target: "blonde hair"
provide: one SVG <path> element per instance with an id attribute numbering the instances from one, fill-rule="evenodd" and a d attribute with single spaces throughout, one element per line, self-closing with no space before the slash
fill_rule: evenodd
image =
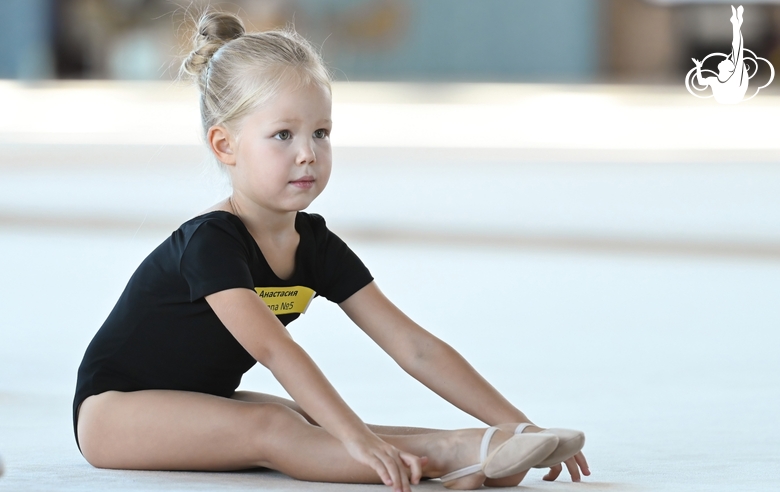
<path id="1" fill-rule="evenodd" d="M 180 75 L 194 79 L 200 91 L 201 119 L 204 137 L 213 125 L 224 125 L 233 131 L 240 132 L 240 120 L 254 109 L 276 95 L 282 87 L 289 88 L 291 83 L 295 88 L 316 82 L 330 91 L 331 78 L 318 51 L 291 27 L 263 32 L 247 33 L 241 20 L 233 14 L 214 11 L 205 11 L 198 20 L 193 38 L 193 50 L 181 64 Z"/>

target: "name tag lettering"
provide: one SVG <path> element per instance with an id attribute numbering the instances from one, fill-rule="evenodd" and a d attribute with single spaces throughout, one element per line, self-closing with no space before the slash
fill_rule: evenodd
<path id="1" fill-rule="evenodd" d="M 290 287 L 255 287 L 256 293 L 276 315 L 296 313 L 301 314 L 305 312 L 314 296 L 316 292 L 307 287 L 301 286 L 292 286 Z"/>

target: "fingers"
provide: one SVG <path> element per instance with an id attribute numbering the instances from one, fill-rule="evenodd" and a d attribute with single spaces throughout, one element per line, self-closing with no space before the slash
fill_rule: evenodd
<path id="1" fill-rule="evenodd" d="M 422 477 L 422 464 L 423 460 L 427 461 L 427 458 L 421 458 L 409 453 L 399 451 L 395 447 L 385 453 L 381 453 L 377 458 L 382 464 L 381 470 L 384 471 L 390 482 L 380 473 L 380 477 L 386 485 L 393 486 L 395 492 L 411 492 L 411 483 L 418 484 Z"/>
<path id="2" fill-rule="evenodd" d="M 405 470 L 402 470 L 403 466 L 401 465 L 400 460 L 396 461 L 396 457 L 384 453 L 379 457 L 390 477 L 391 483 L 395 492 L 410 492 L 411 490 Z"/>
<path id="3" fill-rule="evenodd" d="M 552 481 L 556 480 L 562 471 L 562 467 L 559 463 L 550 468 L 550 471 L 543 478 L 543 480 L 548 481 Z"/>
<path id="4" fill-rule="evenodd" d="M 385 485 L 389 486 L 393 486 L 394 483 L 387 469 L 382 460 L 377 457 L 373 457 L 368 464 L 371 466 L 378 475 L 380 479 Z"/>
<path id="5" fill-rule="evenodd" d="M 585 476 L 589 476 L 590 474 L 589 466 L 585 457 L 580 451 L 578 454 L 573 457 L 579 466 L 582 472 Z"/>
<path id="6" fill-rule="evenodd" d="M 567 468 L 573 482 L 579 482 L 581 479 L 579 468 L 577 463 L 574 458 L 570 458 L 564 462 Z"/>
<path id="7" fill-rule="evenodd" d="M 564 462 L 573 482 L 577 482 L 581 481 L 581 473 L 586 476 L 590 475 L 589 467 L 585 457 L 581 452 Z M 543 477 L 543 480 L 548 481 L 553 481 L 558 478 L 562 471 L 562 466 L 559 464 L 550 468 L 548 474 Z"/>
<path id="8" fill-rule="evenodd" d="M 352 441 L 345 443 L 351 455 L 358 461 L 372 468 L 384 484 L 393 488 L 394 492 L 411 492 L 410 477 L 412 483 L 418 484 L 422 477 L 422 467 L 429 460 L 425 457 L 421 458 L 411 453 L 403 452 L 375 436 L 369 436 L 368 442 Z"/>
<path id="9" fill-rule="evenodd" d="M 427 458 L 423 457 L 419 457 L 412 455 L 408 453 L 403 452 L 399 454 L 402 461 L 411 471 L 410 480 L 412 484 L 418 484 L 422 477 L 422 466 L 424 458 L 427 462 Z"/>

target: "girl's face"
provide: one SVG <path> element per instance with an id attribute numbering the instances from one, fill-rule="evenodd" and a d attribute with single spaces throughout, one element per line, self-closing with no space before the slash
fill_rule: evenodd
<path id="1" fill-rule="evenodd" d="M 240 133 L 234 143 L 235 166 L 231 166 L 231 177 L 234 190 L 266 209 L 278 212 L 302 211 L 323 191 L 330 177 L 332 161 L 330 135 L 332 126 L 331 115 L 331 96 L 327 89 L 317 84 L 310 84 L 296 90 L 283 91 L 251 113 L 243 120 Z"/>

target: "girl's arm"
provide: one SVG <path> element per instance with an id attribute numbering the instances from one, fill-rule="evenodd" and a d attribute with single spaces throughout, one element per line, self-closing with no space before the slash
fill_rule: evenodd
<path id="1" fill-rule="evenodd" d="M 206 296 L 206 300 L 220 320 L 236 339 L 256 360 L 269 369 L 294 400 L 329 433 L 341 441 L 356 460 L 373 468 L 386 485 L 394 485 L 397 490 L 409 490 L 409 472 L 405 467 L 411 468 L 411 481 L 416 484 L 421 476 L 420 458 L 398 450 L 375 435 L 346 404 L 306 352 L 292 339 L 286 329 L 254 291 L 243 288 L 226 290 Z"/>
<path id="2" fill-rule="evenodd" d="M 345 313 L 402 367 L 405 371 L 453 405 L 489 425 L 530 422 L 526 416 L 509 402 L 491 385 L 454 349 L 416 324 L 386 298 L 373 281 L 339 305 Z M 581 452 L 564 462 L 574 482 L 580 480 L 580 468 L 585 475 L 591 474 L 584 456 Z M 563 470 L 560 464 L 552 467 L 543 480 L 554 481 Z"/>
<path id="3" fill-rule="evenodd" d="M 339 305 L 346 314 L 409 374 L 446 400 L 462 410 L 489 425 L 512 422 L 530 422 L 528 418 L 508 401 L 491 385 L 453 348 L 425 330 L 409 318 L 385 297 L 373 281 Z"/>

